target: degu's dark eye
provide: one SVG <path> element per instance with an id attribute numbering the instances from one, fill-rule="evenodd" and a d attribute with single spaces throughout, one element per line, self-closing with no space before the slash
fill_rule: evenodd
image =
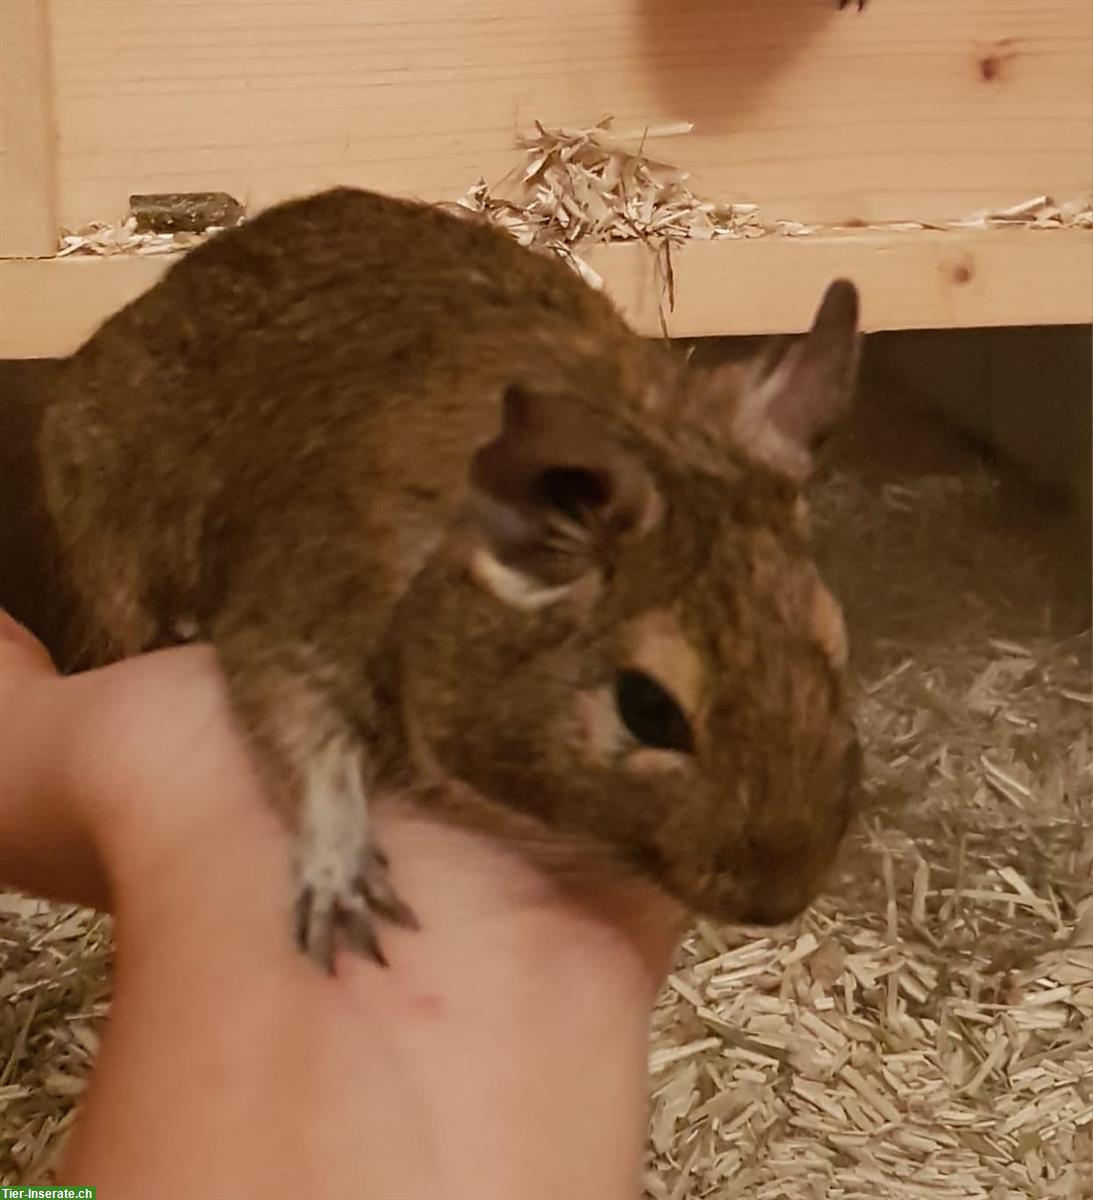
<path id="1" fill-rule="evenodd" d="M 663 687 L 647 674 L 634 670 L 623 670 L 617 675 L 615 683 L 615 701 L 622 722 L 634 738 L 650 747 L 692 753 L 694 749 L 692 733 L 687 719 L 676 701 Z"/>

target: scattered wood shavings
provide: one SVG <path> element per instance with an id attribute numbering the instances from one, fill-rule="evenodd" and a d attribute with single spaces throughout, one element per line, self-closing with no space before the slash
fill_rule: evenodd
<path id="1" fill-rule="evenodd" d="M 83 1091 L 92 1060 L 98 1049 L 98 1031 L 108 1009 L 111 986 L 112 926 L 108 918 L 81 909 L 51 904 L 8 893 L 0 893 L 0 1184 L 49 1181 L 74 1117 L 73 1104 Z"/>
<path id="2" fill-rule="evenodd" d="M 996 210 L 982 210 L 954 223 L 952 227 L 971 228 L 983 228 L 1003 226 L 1018 226 L 1036 229 L 1074 228 L 1093 229 L 1093 200 L 1074 201 L 1058 204 L 1049 196 L 1044 195 L 1007 208 Z"/>
<path id="3" fill-rule="evenodd" d="M 56 257 L 62 258 L 74 255 L 104 257 L 118 255 L 143 255 L 179 254 L 194 247 L 220 231 L 217 227 L 211 227 L 202 233 L 186 232 L 137 232 L 137 220 L 132 215 L 118 225 L 103 221 L 93 221 L 73 232 L 63 231 Z"/>
<path id="4" fill-rule="evenodd" d="M 687 185 L 688 173 L 645 154 L 649 142 L 691 132 L 689 123 L 620 134 L 612 130 L 610 119 L 605 119 L 589 129 L 548 128 L 536 122 L 535 132 L 518 140 L 527 157 L 523 168 L 492 189 L 482 180 L 452 206 L 486 218 L 505 229 L 522 244 L 563 254 L 582 274 L 590 271 L 574 251 L 598 242 L 643 241 L 657 249 L 685 239 L 706 240 L 722 237 L 758 237 L 766 231 L 756 222 L 756 205 L 717 204 L 698 198 Z"/>

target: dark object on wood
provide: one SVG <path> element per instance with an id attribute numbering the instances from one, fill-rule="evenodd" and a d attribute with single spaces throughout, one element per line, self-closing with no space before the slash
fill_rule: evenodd
<path id="1" fill-rule="evenodd" d="M 244 206 L 227 193 L 206 193 L 197 192 L 136 195 L 129 196 L 130 214 L 135 217 L 137 231 L 143 233 L 203 232 L 212 227 L 230 227 L 240 224 L 245 214 Z"/>

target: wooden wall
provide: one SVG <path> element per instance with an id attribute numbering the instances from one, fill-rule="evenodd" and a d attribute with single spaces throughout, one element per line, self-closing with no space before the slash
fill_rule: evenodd
<path id="1" fill-rule="evenodd" d="M 0 0 L 0 355 L 65 353 L 94 323 L 149 283 L 163 264 L 43 263 L 31 270 L 14 258 L 50 253 L 56 226 L 121 217 L 132 191 L 225 189 L 255 208 L 338 182 L 437 199 L 456 197 L 481 177 L 493 182 L 520 162 L 513 135 L 534 121 L 585 126 L 610 113 L 621 128 L 691 121 L 694 133 L 657 143 L 657 153 L 693 171 L 697 190 L 717 199 L 758 202 L 766 215 L 817 223 L 938 221 L 1051 193 L 1059 202 L 1093 193 L 1093 5 L 1084 0 L 872 0 L 863 13 L 815 0 L 561 0 L 543 6 L 485 0 Z M 806 320 L 822 282 L 837 272 L 861 279 L 870 328 L 1081 322 L 1093 319 L 1093 236 L 1008 230 L 1000 235 L 877 233 L 688 247 L 679 257 L 674 334 L 788 331 Z M 609 247 L 595 252 L 609 285 L 641 327 L 656 332 L 659 285 L 641 248 Z"/>

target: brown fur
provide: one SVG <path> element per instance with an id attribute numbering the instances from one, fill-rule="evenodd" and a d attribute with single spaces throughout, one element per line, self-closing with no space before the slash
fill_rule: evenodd
<path id="1" fill-rule="evenodd" d="M 699 375 L 663 346 L 636 338 L 608 302 L 557 261 L 523 250 L 499 231 L 427 207 L 343 188 L 275 208 L 191 253 L 148 293 L 114 317 L 65 366 L 39 446 L 48 500 L 100 660 L 170 642 L 188 620 L 217 647 L 233 698 L 290 825 L 301 830 L 302 798 L 315 757 L 351 738 L 364 749 L 363 791 L 410 785 L 450 815 L 508 810 L 532 819 L 555 843 L 602 847 L 604 858 L 652 878 L 683 902 L 722 918 L 779 919 L 797 911 L 813 894 L 844 830 L 857 757 L 842 687 L 838 611 L 813 572 L 797 486 L 811 439 L 840 415 L 853 366 L 854 310 L 830 305 L 814 352 L 803 342 L 774 370 Z M 611 689 L 617 670 L 639 664 L 674 693 L 693 722 L 694 755 L 638 748 L 618 725 Z M 544 469 L 578 474 L 574 503 L 544 499 Z M 444 801 L 470 787 L 483 803 Z M 339 895 L 319 925 L 338 922 Z"/>

